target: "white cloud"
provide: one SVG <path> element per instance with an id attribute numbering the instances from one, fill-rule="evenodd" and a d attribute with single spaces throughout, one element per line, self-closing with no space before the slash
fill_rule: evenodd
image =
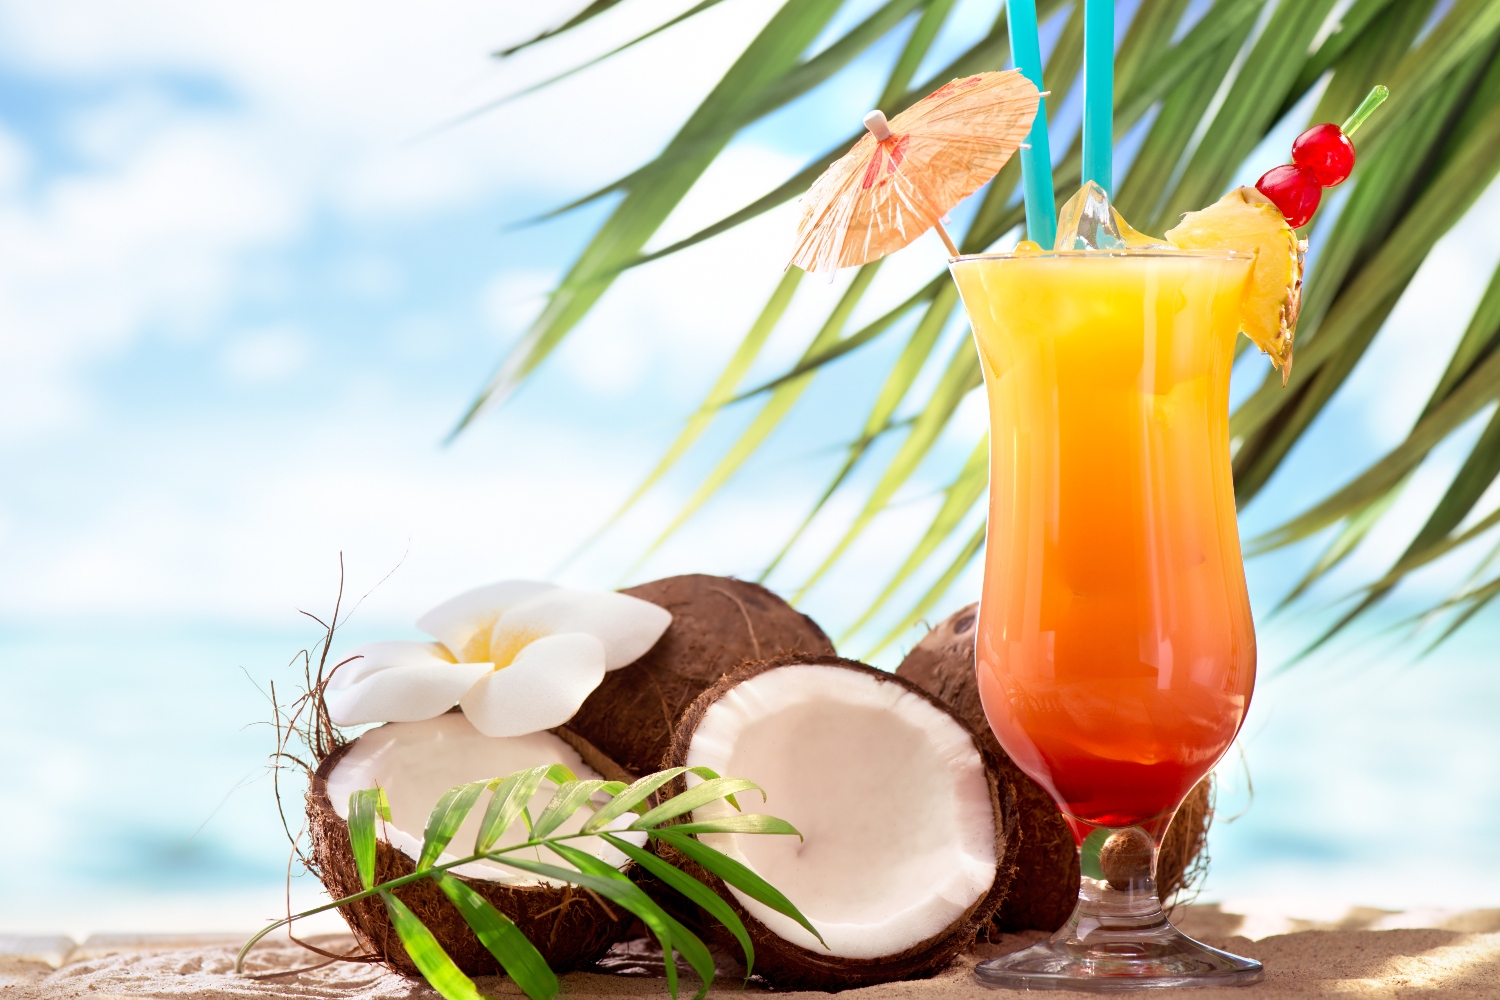
<path id="1" fill-rule="evenodd" d="M 29 152 L 21 141 L 7 129 L 0 127 L 0 198 L 7 196 L 25 177 L 28 171 L 31 158 Z"/>
<path id="2" fill-rule="evenodd" d="M 710 86 L 752 27 L 776 8 L 773 0 L 740 0 L 722 5 L 551 91 L 419 142 L 407 141 L 435 124 L 611 46 L 685 7 L 671 0 L 641 0 L 575 34 L 501 64 L 488 57 L 496 46 L 536 33 L 561 15 L 543 4 L 467 2 L 437 7 L 406 2 L 306 4 L 241 0 L 206 7 L 186 0 L 142 0 L 110 5 L 63 0 L 49 4 L 0 3 L 0 60 L 22 73 L 104 89 L 103 100 L 81 99 L 56 122 L 85 166 L 53 166 L 26 197 L 16 187 L 34 157 L 20 140 L 0 132 L 0 439 L 24 438 L 88 419 L 90 404 L 79 380 L 86 367 L 122 353 L 152 328 L 176 336 L 200 336 L 240 298 L 261 291 L 242 264 L 254 251 L 287 248 L 327 211 L 369 220 L 461 209 L 512 191 L 553 199 L 604 181 L 653 153 Z M 364 262 L 342 276 L 362 295 L 387 292 L 400 276 L 376 275 Z"/>
<path id="3" fill-rule="evenodd" d="M 247 250 L 292 235 L 301 220 L 295 195 L 267 163 L 265 153 L 233 130 L 199 120 L 186 120 L 156 136 L 114 169 L 66 175 L 50 183 L 38 199 L 0 201 L 0 438 L 27 437 L 83 418 L 88 405 L 76 382 L 85 367 L 118 352 L 152 326 L 179 336 L 192 336 L 221 311 L 235 284 L 237 262 Z"/>
<path id="4" fill-rule="evenodd" d="M 306 367 L 310 354 L 306 337 L 297 329 L 286 327 L 276 327 L 252 332 L 242 335 L 230 343 L 223 355 L 223 368 L 234 381 L 246 384 L 258 384 L 279 382 L 298 374 Z"/>

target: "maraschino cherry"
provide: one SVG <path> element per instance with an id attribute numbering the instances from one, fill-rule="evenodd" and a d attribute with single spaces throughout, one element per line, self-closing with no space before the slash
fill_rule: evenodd
<path id="1" fill-rule="evenodd" d="M 1321 197 L 1321 185 L 1312 171 L 1302 165 L 1286 164 L 1271 169 L 1257 181 L 1256 188 L 1276 205 L 1293 229 L 1299 228 L 1309 221 L 1319 206 Z"/>
<path id="2" fill-rule="evenodd" d="M 1376 86 L 1342 127 L 1331 123 L 1317 124 L 1303 132 L 1295 141 L 1292 148 L 1293 163 L 1276 167 L 1265 173 L 1256 183 L 1256 188 L 1274 203 L 1294 230 L 1308 223 L 1319 206 L 1322 188 L 1335 186 L 1347 179 L 1355 164 L 1355 149 L 1349 137 L 1389 94 L 1385 86 Z"/>
<path id="3" fill-rule="evenodd" d="M 1292 157 L 1295 164 L 1308 170 L 1322 187 L 1333 187 L 1347 179 L 1354 165 L 1356 155 L 1354 146 L 1343 129 L 1331 123 L 1324 123 L 1313 126 L 1302 133 L 1295 141 L 1292 147 Z"/>

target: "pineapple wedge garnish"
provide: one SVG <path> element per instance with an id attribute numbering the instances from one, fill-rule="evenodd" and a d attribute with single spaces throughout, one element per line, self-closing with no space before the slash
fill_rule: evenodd
<path id="1" fill-rule="evenodd" d="M 1182 249 L 1231 249 L 1256 256 L 1250 286 L 1241 304 L 1241 330 L 1281 369 L 1284 385 L 1290 373 L 1295 330 L 1301 303 L 1301 293 L 1306 242 L 1299 240 L 1276 205 L 1254 188 L 1246 186 L 1232 191 L 1204 210 L 1187 213 L 1179 225 L 1165 234 L 1167 242 Z"/>

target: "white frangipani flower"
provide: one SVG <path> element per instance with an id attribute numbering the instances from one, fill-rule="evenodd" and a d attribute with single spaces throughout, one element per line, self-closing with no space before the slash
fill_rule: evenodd
<path id="1" fill-rule="evenodd" d="M 608 671 L 628 665 L 649 651 L 670 624 L 671 614 L 655 604 L 618 593 L 574 590 L 534 581 L 505 581 L 464 593 L 425 613 L 416 624 L 438 642 L 385 641 L 365 644 L 344 655 L 327 686 L 324 699 L 335 725 L 419 721 L 439 716 L 458 704 L 478 731 L 493 737 L 519 736 L 559 726 L 572 717 Z"/>

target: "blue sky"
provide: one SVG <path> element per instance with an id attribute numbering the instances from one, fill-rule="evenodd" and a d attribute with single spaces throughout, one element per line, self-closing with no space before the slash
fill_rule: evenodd
<path id="1" fill-rule="evenodd" d="M 447 448 L 440 443 L 507 345 L 518 336 L 607 204 L 518 231 L 507 226 L 608 181 L 652 155 L 775 3 L 734 0 L 556 88 L 422 139 L 435 125 L 597 52 L 686 5 L 639 0 L 570 39 L 501 65 L 488 52 L 545 26 L 534 3 L 286 2 L 0 3 L 0 639 L 0 681 L 22 695 L 0 705 L 0 810 L 61 830 L 115 829 L 106 848 L 76 832 L 46 837 L 35 864 L 0 887 L 52 925 L 77 932 L 193 922 L 243 927 L 276 902 L 283 856 L 259 771 L 270 738 L 244 726 L 266 715 L 252 680 L 286 679 L 289 654 L 313 638 L 298 611 L 330 608 L 342 552 L 351 593 L 365 597 L 348 639 L 408 635 L 414 616 L 451 593 L 500 577 L 547 575 L 628 493 L 705 391 L 775 282 L 791 238 L 792 207 L 624 278 L 516 399 Z M 1493 623 L 1416 668 L 1410 650 L 1371 638 L 1263 688 L 1245 734 L 1258 797 L 1246 818 L 1217 836 L 1214 892 L 1247 894 L 1277 871 L 1309 892 L 1355 899 L 1363 864 L 1395 865 L 1404 850 L 1369 804 L 1474 787 L 1469 770 L 1444 781 L 1375 763 L 1391 752 L 1451 768 L 1433 742 L 1459 732 L 1470 760 L 1500 756 L 1476 705 L 1494 705 Z M 1247 537 L 1322 494 L 1405 434 L 1500 254 L 1500 196 L 1493 189 L 1439 248 L 1319 427 L 1243 520 Z M 895 346 L 884 343 L 827 372 L 763 455 L 631 579 L 694 571 L 755 575 L 824 484 Z M 747 131 L 693 191 L 651 244 L 664 245 L 771 188 L 867 111 L 894 43 L 787 111 Z M 1280 554 L 1250 563 L 1265 665 L 1274 670 L 1319 621 L 1325 601 L 1396 555 L 1459 461 L 1451 447 L 1429 461 L 1383 527 L 1302 614 L 1267 616 L 1312 550 Z M 935 491 L 985 423 L 979 399 L 970 399 L 932 462 L 805 606 L 833 631 L 851 619 L 932 512 Z M 617 585 L 747 416 L 732 412 L 678 472 L 561 579 L 590 587 Z M 1480 828 L 1500 817 L 1492 775 L 1464 812 L 1471 831 L 1441 849 L 1444 878 L 1427 894 L 1357 899 L 1436 904 L 1496 891 L 1495 883 L 1462 886 Z M 843 287 L 807 280 L 757 372 L 783 367 Z M 942 266 L 933 239 L 892 258 L 854 323 L 896 301 Z M 773 583 L 788 587 L 815 565 L 863 500 L 857 492 L 836 499 Z M 938 65 L 992 19 L 997 1 L 963 0 L 958 27 L 941 40 Z M 1427 572 L 1377 627 L 1462 578 L 1463 563 Z M 1354 793 L 1322 799 L 1301 758 L 1338 737 L 1326 774 Z M 1295 120 L 1257 151 L 1241 183 L 1284 158 Z M 949 611 L 977 595 L 977 566 L 944 601 Z M 1258 382 L 1265 362 L 1247 357 L 1237 390 Z M 171 759 L 171 795 L 154 776 Z M 14 858 L 24 833 L 0 834 Z"/>

